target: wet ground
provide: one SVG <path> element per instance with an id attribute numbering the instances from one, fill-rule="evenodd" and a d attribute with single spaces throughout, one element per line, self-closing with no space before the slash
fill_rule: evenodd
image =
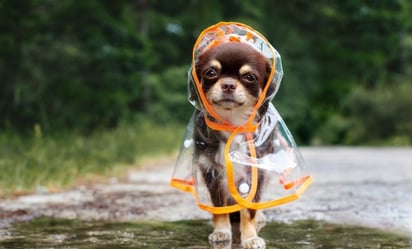
<path id="1" fill-rule="evenodd" d="M 205 220 L 197 220 L 173 222 L 140 222 L 126 223 L 86 222 L 79 220 L 65 220 L 45 218 L 41 218 L 27 223 L 20 223 L 9 231 L 14 234 L 12 238 L 0 240 L 0 248 L 45 248 L 64 249 L 71 248 L 84 249 L 97 248 L 102 249 L 125 248 L 155 248 L 159 249 L 182 248 L 240 249 L 239 241 L 220 243 L 211 246 L 206 239 L 211 228 L 209 222 Z M 371 248 L 400 249 L 412 247 L 411 243 L 408 238 L 392 233 L 384 232 L 380 230 L 354 226 L 345 226 L 310 220 L 288 223 L 270 222 L 259 234 L 266 240 L 267 248 L 289 249 L 336 248 Z"/>
<path id="2" fill-rule="evenodd" d="M 295 202 L 265 211 L 270 224 L 262 230 L 262 236 L 268 240 L 268 244 L 278 248 L 349 248 L 338 244 L 332 247 L 325 247 L 319 236 L 334 231 L 347 242 L 355 239 L 358 234 L 364 234 L 363 241 L 374 242 L 360 247 L 359 241 L 351 248 L 411 248 L 412 226 L 412 148 L 339 148 L 302 148 L 301 152 L 313 173 L 314 183 L 301 199 Z M 113 248 L 98 246 L 99 238 L 109 236 L 111 242 L 119 237 L 119 246 L 128 235 L 138 248 L 144 245 L 141 238 L 161 237 L 170 238 L 177 243 L 181 240 L 187 243 L 186 235 L 194 242 L 190 246 L 178 245 L 172 247 L 179 248 L 209 248 L 206 239 L 211 228 L 206 220 L 210 218 L 209 214 L 197 208 L 191 196 L 169 187 L 168 182 L 173 166 L 173 159 L 146 165 L 143 169 L 130 172 L 126 179 L 111 179 L 109 183 L 80 186 L 64 192 L 50 193 L 41 189 L 36 194 L 0 200 L 0 248 L 27 248 L 25 247 L 7 247 L 17 241 L 30 243 L 41 238 L 51 238 L 56 242 L 61 241 L 77 243 L 82 238 L 87 240 L 89 247 L 73 246 L 64 248 Z M 284 230 L 295 236 L 305 234 L 304 229 L 318 230 L 320 235 L 308 234 L 316 237 L 316 241 L 300 238 L 291 238 Z M 282 247 L 281 243 L 299 243 L 300 240 L 304 244 Z M 31 248 L 62 248 L 64 247 L 45 245 Z M 172 248 L 152 245 L 146 243 L 147 248 Z M 82 236 L 73 231 L 73 227 L 83 232 Z M 153 234 L 141 233 L 140 227 L 145 231 L 153 231 Z M 382 241 L 375 241 L 386 236 L 393 238 Z M 33 228 L 28 235 L 24 226 Z M 404 241 L 392 234 L 404 235 Z M 64 229 L 71 229 L 72 233 L 64 232 Z M 50 233 L 49 229 L 55 229 L 56 233 Z M 275 232 L 276 227 L 284 228 Z M 108 226 L 114 229 L 102 229 Z M 196 238 L 202 241 L 199 245 Z M 396 245 L 397 241 L 404 244 Z M 40 219 L 36 217 L 49 217 Z M 21 221 L 32 221 L 27 223 Z"/>

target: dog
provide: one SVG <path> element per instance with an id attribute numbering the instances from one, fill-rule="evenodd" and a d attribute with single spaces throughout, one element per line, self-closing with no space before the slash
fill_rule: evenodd
<path id="1" fill-rule="evenodd" d="M 236 127 L 241 126 L 247 122 L 266 85 L 268 81 L 271 68 L 270 62 L 259 51 L 247 44 L 239 42 L 228 42 L 216 46 L 200 54 L 196 63 L 196 74 L 209 104 L 216 114 L 226 122 Z M 196 167 L 198 167 L 209 192 L 214 206 L 232 205 L 236 202 L 229 193 L 225 174 L 224 147 L 231 133 L 227 131 L 214 130 L 208 127 L 205 121 L 205 112 L 198 109 L 195 113 L 194 138 L 196 144 L 194 154 Z M 239 219 L 239 228 L 242 247 L 247 248 L 265 248 L 265 241 L 257 235 L 263 225 L 265 218 L 261 211 L 245 208 L 236 213 L 218 214 L 213 214 L 214 231 L 209 235 L 209 240 L 212 244 L 232 240 L 232 227 Z M 259 183 L 253 201 L 258 202 L 268 176 L 263 170 L 258 170 Z M 256 148 L 257 158 L 273 152 L 272 139 L 268 139 L 265 143 Z M 258 123 L 267 110 L 269 103 L 265 103 L 259 107 L 254 123 Z M 267 95 L 274 91 L 275 86 L 269 86 Z M 250 178 L 250 172 L 244 171 L 244 179 Z M 244 142 L 240 137 L 235 139 L 234 143 Z"/>

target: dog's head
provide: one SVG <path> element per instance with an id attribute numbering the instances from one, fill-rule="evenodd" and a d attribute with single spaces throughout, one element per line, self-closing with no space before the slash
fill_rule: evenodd
<path id="1" fill-rule="evenodd" d="M 268 60 L 258 51 L 251 46 L 240 42 L 223 43 L 206 51 L 199 56 L 196 66 L 196 73 L 204 93 L 209 103 L 217 114 L 233 125 L 241 125 L 247 120 L 259 99 L 266 84 L 270 84 L 268 80 L 271 70 L 271 66 Z M 260 115 L 267 110 L 264 105 L 259 110 Z M 268 90 L 269 95 L 273 87 Z"/>

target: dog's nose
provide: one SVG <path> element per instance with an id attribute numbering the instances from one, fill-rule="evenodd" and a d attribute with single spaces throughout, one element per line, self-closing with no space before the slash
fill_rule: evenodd
<path id="1" fill-rule="evenodd" d="M 236 90 L 236 86 L 235 82 L 224 82 L 221 86 L 221 87 L 223 91 L 223 92 L 230 93 L 235 91 Z"/>

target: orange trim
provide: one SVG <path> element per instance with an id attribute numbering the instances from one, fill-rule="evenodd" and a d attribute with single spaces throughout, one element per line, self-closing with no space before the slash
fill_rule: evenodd
<path id="1" fill-rule="evenodd" d="M 209 127 L 214 130 L 235 131 L 233 130 L 239 129 L 239 132 L 253 132 L 256 130 L 258 125 L 256 124 L 246 124 L 242 126 L 236 127 L 229 124 L 223 124 L 214 122 L 209 119 L 210 118 L 205 117 L 205 121 L 208 127 Z"/>
<path id="2" fill-rule="evenodd" d="M 256 194 L 258 182 L 258 169 L 256 165 L 256 159 L 257 157 L 253 139 L 253 135 L 250 133 L 246 133 L 246 137 L 248 141 L 248 146 L 250 151 L 250 155 L 252 159 L 251 174 L 251 189 L 246 199 L 248 201 L 252 201 Z"/>
<path id="3" fill-rule="evenodd" d="M 225 147 L 224 154 L 225 161 L 226 165 L 226 172 L 228 183 L 229 192 L 230 192 L 232 196 L 237 202 L 243 206 L 248 206 L 256 195 L 257 188 L 258 182 L 258 168 L 255 166 L 256 162 L 252 162 L 251 173 L 251 188 L 248 195 L 245 199 L 240 195 L 236 187 L 234 179 L 234 175 L 233 164 L 229 156 L 230 145 L 235 137 L 239 132 L 240 128 L 238 128 L 229 137 Z M 249 148 L 251 156 L 251 158 L 256 158 L 256 153 L 253 140 L 253 135 L 250 133 L 246 133 L 246 137 L 248 141 Z"/>
<path id="4" fill-rule="evenodd" d="M 175 177 L 170 183 L 170 185 L 177 188 L 191 193 L 194 197 L 199 208 L 214 214 L 223 214 L 235 212 L 245 208 L 256 209 L 254 210 L 260 209 L 264 209 L 269 208 L 287 203 L 295 200 L 299 198 L 307 189 L 311 185 L 312 181 L 312 176 L 305 176 L 301 186 L 297 189 L 296 189 L 295 193 L 270 201 L 258 203 L 244 202 L 241 206 L 241 203 L 232 205 L 230 206 L 218 207 L 207 205 L 200 203 L 198 199 L 195 191 L 193 187 L 181 184 L 179 181 L 174 181 Z"/>
<path id="5" fill-rule="evenodd" d="M 293 181 L 287 182 L 283 182 L 283 179 L 280 179 L 281 184 L 283 185 L 285 190 L 288 190 L 296 186 L 298 186 L 302 184 L 302 183 L 306 181 L 309 176 L 304 176 L 306 177 L 303 177 L 299 179 Z"/>
<path id="6" fill-rule="evenodd" d="M 190 192 L 195 195 L 193 185 L 189 185 L 183 182 L 185 181 L 180 179 L 174 178 L 172 178 L 170 182 L 169 181 L 170 186 L 177 188 L 186 192 Z"/>
<path id="7" fill-rule="evenodd" d="M 230 206 L 218 207 L 206 205 L 198 202 L 197 204 L 199 207 L 200 208 L 206 211 L 210 212 L 214 214 L 223 214 L 232 213 L 244 209 L 244 207 L 238 204 L 235 204 Z"/>
<path id="8" fill-rule="evenodd" d="M 182 179 L 174 178 L 172 178 L 169 184 L 171 186 L 184 191 L 187 192 L 191 193 L 195 199 L 198 206 L 202 209 L 206 211 L 208 211 L 215 214 L 222 214 L 235 212 L 240 210 L 244 208 L 244 207 L 238 204 L 236 204 L 229 206 L 217 207 L 204 204 L 199 201 L 198 198 L 197 194 L 193 185 L 188 185 L 187 181 Z"/>
<path id="9" fill-rule="evenodd" d="M 194 181 L 193 177 L 188 178 L 190 179 L 183 179 L 173 178 L 172 181 L 187 185 L 192 186 L 194 185 Z"/>

